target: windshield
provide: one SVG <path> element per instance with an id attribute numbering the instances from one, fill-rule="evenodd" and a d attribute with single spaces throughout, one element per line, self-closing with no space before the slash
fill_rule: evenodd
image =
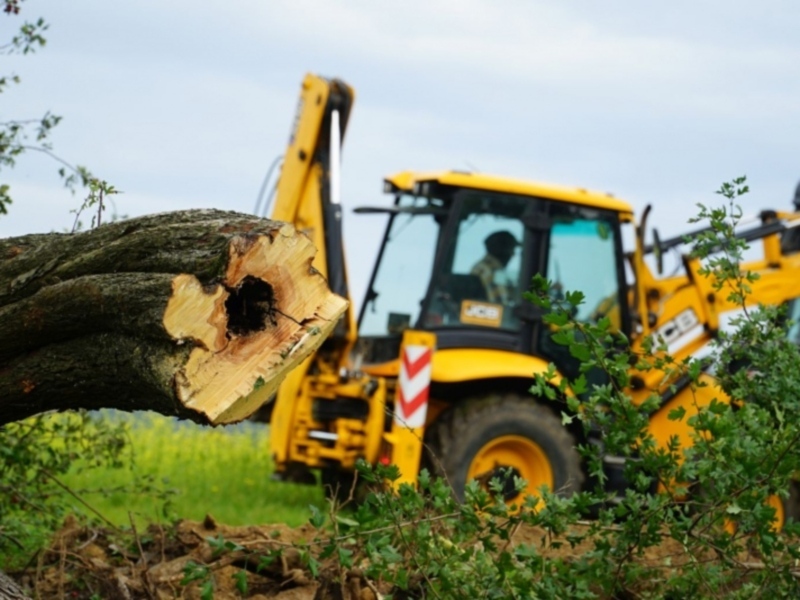
<path id="1" fill-rule="evenodd" d="M 360 320 L 359 331 L 360 336 L 382 336 L 400 334 L 403 330 L 416 324 L 430 278 L 439 232 L 443 205 L 441 200 L 404 195 L 399 197 L 396 206 L 411 212 L 399 212 L 391 218 L 382 253 L 376 268 Z M 423 209 L 434 209 L 434 215 Z"/>
<path id="2" fill-rule="evenodd" d="M 537 201 L 528 197 L 506 195 L 490 192 L 468 191 L 463 194 L 458 207 L 454 237 L 449 241 L 434 282 L 430 304 L 425 319 L 425 326 L 432 328 L 475 326 L 499 329 L 518 330 L 520 322 L 514 311 L 521 298 L 521 292 L 524 288 L 522 259 L 526 236 L 523 220 L 535 213 L 539 206 Z"/>

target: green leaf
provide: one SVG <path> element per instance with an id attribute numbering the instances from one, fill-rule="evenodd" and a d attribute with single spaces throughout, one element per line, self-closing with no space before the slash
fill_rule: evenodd
<path id="1" fill-rule="evenodd" d="M 571 356 L 583 362 L 591 360 L 592 356 L 589 348 L 585 344 L 577 343 L 573 343 L 569 345 L 569 349 Z"/>
<path id="2" fill-rule="evenodd" d="M 343 547 L 339 546 L 337 549 L 338 556 L 340 564 L 344 567 L 347 568 L 351 567 L 353 563 L 352 557 L 353 555 L 353 551 Z"/>
<path id="3" fill-rule="evenodd" d="M 742 508 L 735 503 L 729 505 L 726 509 L 726 513 L 734 515 L 740 514 L 742 512 Z"/>
<path id="4" fill-rule="evenodd" d="M 203 580 L 209 576 L 209 571 L 207 566 L 199 564 L 193 561 L 188 561 L 182 570 L 184 575 L 180 582 L 180 585 L 185 586 L 194 581 Z"/>
<path id="5" fill-rule="evenodd" d="M 201 600 L 213 600 L 214 596 L 214 591 L 213 584 L 211 581 L 207 581 L 200 587 L 200 596 Z"/>
<path id="6" fill-rule="evenodd" d="M 280 555 L 280 550 L 277 551 L 272 551 L 267 555 L 261 557 L 258 564 L 256 568 L 256 573 L 274 564 Z"/>
<path id="7" fill-rule="evenodd" d="M 321 513 L 317 507 L 313 505 L 309 505 L 309 507 L 311 514 L 309 521 L 312 526 L 317 529 L 321 528 L 325 521 L 325 515 Z"/>
<path id="8" fill-rule="evenodd" d="M 572 391 L 577 395 L 584 393 L 587 389 L 587 382 L 585 374 L 580 374 L 579 377 L 572 381 L 571 384 Z"/>
<path id="9" fill-rule="evenodd" d="M 380 556 L 389 564 L 400 563 L 404 562 L 404 557 L 393 545 L 387 545 L 382 547 L 379 551 Z"/>
<path id="10" fill-rule="evenodd" d="M 207 537 L 206 540 L 212 549 L 214 558 L 225 552 L 243 550 L 244 547 L 234 542 L 226 540 L 221 534 L 215 538 L 211 537 Z"/>
<path id="11" fill-rule="evenodd" d="M 674 421 L 681 421 L 684 417 L 686 413 L 686 409 L 682 406 L 678 406 L 670 411 L 668 414 L 668 419 Z"/>
<path id="12" fill-rule="evenodd" d="M 572 337 L 569 332 L 562 330 L 556 332 L 552 335 L 552 339 L 555 343 L 559 345 L 566 346 L 572 343 Z"/>
<path id="13" fill-rule="evenodd" d="M 567 324 L 569 319 L 568 314 L 562 311 L 558 311 L 556 312 L 549 313 L 543 316 L 543 320 L 545 323 L 557 326 L 563 326 Z"/>
<path id="14" fill-rule="evenodd" d="M 317 578 L 319 574 L 320 567 L 320 563 L 313 557 L 309 557 L 307 563 L 310 572 L 313 578 Z"/>
<path id="15" fill-rule="evenodd" d="M 234 573 L 232 577 L 235 581 L 235 587 L 243 597 L 247 595 L 248 591 L 247 571 L 241 570 Z"/>
<path id="16" fill-rule="evenodd" d="M 353 519 L 347 517 L 340 514 L 336 514 L 335 518 L 338 523 L 351 527 L 357 527 L 361 524 L 359 522 Z"/>
<path id="17" fill-rule="evenodd" d="M 569 290 L 566 294 L 566 300 L 572 307 L 577 307 L 584 302 L 585 296 L 583 292 L 579 291 L 575 291 L 569 292 Z"/>

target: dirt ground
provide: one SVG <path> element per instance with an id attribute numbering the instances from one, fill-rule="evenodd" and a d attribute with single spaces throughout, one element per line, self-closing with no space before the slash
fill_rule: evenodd
<path id="1" fill-rule="evenodd" d="M 81 525 L 69 518 L 48 549 L 40 553 L 36 561 L 25 570 L 11 575 L 33 598 L 81 600 L 165 600 L 169 599 L 214 600 L 378 600 L 393 590 L 382 581 L 370 581 L 359 567 L 342 571 L 334 560 L 322 561 L 316 574 L 312 575 L 300 552 L 321 533 L 308 525 L 297 528 L 280 525 L 233 527 L 220 525 L 209 515 L 203 522 L 181 521 L 170 527 L 150 526 L 147 530 L 130 533 Z M 591 549 L 589 541 L 573 548 L 568 544 L 552 546 L 541 529 L 520 527 L 514 531 L 512 544 L 533 544 L 549 556 L 576 557 Z M 687 558 L 677 542 L 667 540 L 637 560 L 641 564 L 678 566 Z M 188 581 L 187 574 L 195 575 L 194 581 Z"/>
<path id="2" fill-rule="evenodd" d="M 295 545 L 301 546 L 319 534 L 310 525 L 294 528 L 281 525 L 234 527 L 218 525 L 210 515 L 202 522 L 181 521 L 171 527 L 151 526 L 145 531 L 122 534 L 105 529 L 81 526 L 70 518 L 55 537 L 49 549 L 38 556 L 38 563 L 19 573 L 10 574 L 33 598 L 48 599 L 93 600 L 97 599 L 152 600 L 182 599 L 205 600 L 204 585 L 211 584 L 214 600 L 267 599 L 292 600 L 376 600 L 389 591 L 366 579 L 357 568 L 342 574 L 333 563 L 322 563 L 317 576 L 313 578 Z M 258 568 L 262 558 L 278 550 L 281 555 L 268 565 Z M 223 540 L 227 546 L 217 553 L 209 539 Z M 195 581 L 186 582 L 187 572 L 200 575 Z M 201 565 L 200 569 L 192 569 L 190 563 Z"/>

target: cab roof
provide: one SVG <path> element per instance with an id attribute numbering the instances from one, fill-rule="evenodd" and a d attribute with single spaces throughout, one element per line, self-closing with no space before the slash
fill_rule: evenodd
<path id="1" fill-rule="evenodd" d="M 413 192 L 416 183 L 435 182 L 442 185 L 538 197 L 588 206 L 618 212 L 623 221 L 633 221 L 633 209 L 630 204 L 607 193 L 593 191 L 582 188 L 561 186 L 538 182 L 528 181 L 479 173 L 456 171 L 426 172 L 403 171 L 384 180 L 401 191 Z"/>

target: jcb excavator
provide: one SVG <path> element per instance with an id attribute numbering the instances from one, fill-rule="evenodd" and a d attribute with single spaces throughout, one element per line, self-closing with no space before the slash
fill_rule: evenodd
<path id="1" fill-rule="evenodd" d="M 557 406 L 529 394 L 533 375 L 554 363 L 561 377 L 578 375 L 579 362 L 554 341 L 538 310 L 521 297 L 537 272 L 565 290 L 581 290 L 586 298 L 574 318 L 588 322 L 603 315 L 639 349 L 646 335 L 657 334 L 670 344 L 677 362 L 699 350 L 718 334 L 721 313 L 735 309 L 699 272 L 701 261 L 683 256 L 683 274 L 659 279 L 645 260 L 646 254 L 660 255 L 683 244 L 684 236 L 644 244 L 644 219 L 636 225 L 631 205 L 609 194 L 457 171 L 418 173 L 405 171 L 384 179 L 384 191 L 394 199 L 388 206 L 356 209 L 355 213 L 384 215 L 388 221 L 358 320 L 351 309 L 326 343 L 281 385 L 272 409 L 270 442 L 277 473 L 288 479 L 303 479 L 319 468 L 326 484 L 347 479 L 358 459 L 399 466 L 402 481 L 414 482 L 429 450 L 460 497 L 467 481 L 506 474 L 506 501 L 518 499 L 509 473 L 524 478 L 533 490 L 543 485 L 567 494 L 581 489 L 588 477 L 574 446 L 587 441 L 581 428 L 562 425 Z M 320 250 L 313 266 L 325 275 L 334 291 L 348 298 L 338 186 L 339 151 L 354 98 L 353 90 L 343 82 L 309 75 L 305 78 L 278 186 L 271 218 L 287 221 L 308 234 Z M 761 276 L 753 286 L 752 303 L 779 304 L 800 296 L 800 248 L 792 227 L 800 223 L 800 212 L 764 211 L 756 225 L 738 235 L 750 241 L 760 240 L 764 256 L 743 266 Z M 722 392 L 713 386 L 690 389 L 688 380 L 663 387 L 660 373 L 637 373 L 630 394 L 637 402 L 660 389 L 662 402 L 649 423 L 653 436 L 663 445 L 674 435 L 691 444 L 686 419 L 671 422 L 666 415 L 681 405 L 689 415 Z M 609 485 L 623 485 L 621 457 L 605 456 Z M 782 520 L 798 507 L 780 507 L 778 519 Z M 623 250 L 623 238 L 636 240 L 632 251 Z"/>

